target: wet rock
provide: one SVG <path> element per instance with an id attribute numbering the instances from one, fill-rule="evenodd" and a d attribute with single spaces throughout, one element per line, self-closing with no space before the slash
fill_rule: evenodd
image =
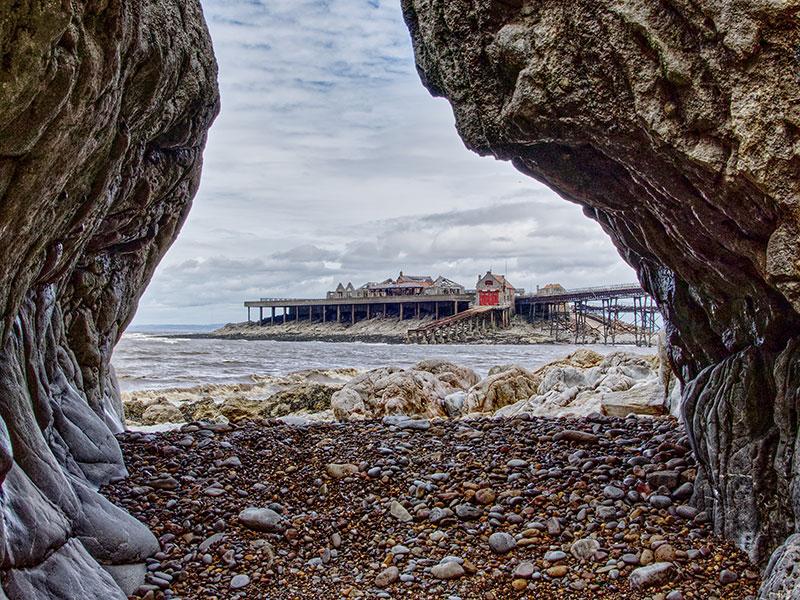
<path id="1" fill-rule="evenodd" d="M 505 554 L 511 551 L 517 545 L 514 537 L 507 533 L 503 532 L 495 532 L 489 538 L 489 545 L 492 551 L 498 554 Z"/>
<path id="2" fill-rule="evenodd" d="M 664 562 L 658 562 L 647 566 L 639 567 L 633 570 L 629 577 L 629 584 L 632 589 L 645 589 L 651 587 L 660 586 L 668 582 L 674 574 L 674 567 L 672 563 Z"/>
<path id="3" fill-rule="evenodd" d="M 375 578 L 375 585 L 380 588 L 385 588 L 397 581 L 400 576 L 400 570 L 395 566 L 391 566 L 380 572 Z"/>
<path id="4" fill-rule="evenodd" d="M 252 530 L 273 533 L 282 531 L 283 527 L 283 519 L 278 513 L 269 508 L 249 507 L 239 513 L 238 518 L 239 522 L 244 526 Z"/>

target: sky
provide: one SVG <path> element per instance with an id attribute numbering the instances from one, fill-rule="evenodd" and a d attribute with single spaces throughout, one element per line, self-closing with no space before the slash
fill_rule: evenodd
<path id="1" fill-rule="evenodd" d="M 431 97 L 418 80 L 409 38 L 397 0 L 201 0 L 218 59 L 222 109 L 209 134 L 201 186 L 184 229 L 163 260 L 141 300 L 134 324 L 197 324 L 245 321 L 244 300 L 265 297 L 319 297 L 340 282 L 357 285 L 404 273 L 443 275 L 470 288 L 487 269 L 506 274 L 513 285 L 530 289 L 555 281 L 569 288 L 637 280 L 598 225 L 541 184 L 518 173 L 510 164 L 470 153 L 459 140 L 448 101 Z"/>

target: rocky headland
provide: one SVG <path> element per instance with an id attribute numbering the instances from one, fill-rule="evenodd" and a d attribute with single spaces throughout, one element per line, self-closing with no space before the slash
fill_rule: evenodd
<path id="1" fill-rule="evenodd" d="M 359 342 L 368 343 L 406 343 L 408 331 L 431 323 L 432 319 L 404 319 L 377 317 L 353 324 L 329 322 L 287 321 L 284 325 L 279 319 L 275 324 L 260 325 L 255 322 L 230 323 L 209 333 L 181 335 L 182 337 L 292 341 Z M 473 334 L 455 343 L 476 344 L 515 344 L 520 345 L 544 343 L 572 343 L 574 338 L 572 333 L 563 330 L 555 337 L 548 322 L 530 323 L 523 317 L 517 315 L 512 318 L 510 326 Z M 602 329 L 589 322 L 586 337 L 586 343 L 603 343 Z M 615 335 L 618 344 L 634 344 L 634 335 L 622 332 Z M 658 341 L 654 338 L 653 345 Z"/>

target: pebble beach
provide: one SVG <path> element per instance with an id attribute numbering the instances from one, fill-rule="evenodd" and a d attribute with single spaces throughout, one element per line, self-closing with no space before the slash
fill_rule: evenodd
<path id="1" fill-rule="evenodd" d="M 297 599 L 314 598 L 559 599 L 614 598 L 664 600 L 753 599 L 760 583 L 758 572 L 731 543 L 714 536 L 706 513 L 689 505 L 697 469 L 686 436 L 674 417 L 611 417 L 595 414 L 582 418 L 502 418 L 416 420 L 404 417 L 298 426 L 269 419 L 237 424 L 196 422 L 166 433 L 127 432 L 118 435 L 130 476 L 103 488 L 102 493 L 148 525 L 160 540 L 161 552 L 147 562 L 146 584 L 133 592 L 132 599 Z"/>

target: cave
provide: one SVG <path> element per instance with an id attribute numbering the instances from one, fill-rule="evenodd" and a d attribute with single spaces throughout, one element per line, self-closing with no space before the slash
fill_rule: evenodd
<path id="1" fill-rule="evenodd" d="M 788 593 L 796 584 L 788 566 L 800 556 L 797 530 L 800 517 L 800 479 L 796 462 L 800 368 L 799 188 L 800 176 L 800 31 L 796 3 L 716 0 L 653 2 L 594 0 L 401 0 L 422 81 L 433 94 L 451 101 L 458 131 L 469 150 L 511 162 L 522 172 L 543 182 L 601 224 L 665 315 L 670 360 L 683 385 L 683 415 L 703 470 L 694 503 L 712 513 L 716 531 L 734 541 L 768 572 L 761 594 Z M 96 493 L 100 485 L 126 475 L 115 433 L 124 427 L 110 356 L 156 266 L 180 230 L 198 185 L 206 134 L 219 109 L 214 54 L 198 1 L 113 0 L 82 3 L 17 3 L 0 8 L 0 141 L 2 353 L 0 357 L 0 477 L 2 481 L 2 598 L 125 598 L 125 580 L 159 545 L 147 528 Z"/>

